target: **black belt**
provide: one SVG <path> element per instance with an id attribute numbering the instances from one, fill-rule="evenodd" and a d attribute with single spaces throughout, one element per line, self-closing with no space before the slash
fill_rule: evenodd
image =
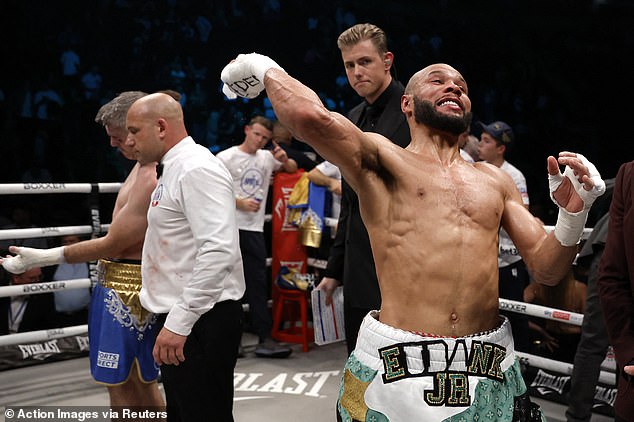
<path id="1" fill-rule="evenodd" d="M 104 258 L 107 260 L 111 262 L 118 263 L 126 264 L 141 265 L 141 260 L 139 259 L 133 259 L 113 258 Z"/>

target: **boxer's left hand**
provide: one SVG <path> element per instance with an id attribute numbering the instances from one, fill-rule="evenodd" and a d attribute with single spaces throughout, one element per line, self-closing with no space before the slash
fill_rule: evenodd
<path id="1" fill-rule="evenodd" d="M 224 82 L 223 91 L 228 98 L 234 98 L 238 96 L 251 99 L 256 97 L 265 89 L 264 82 L 264 77 L 267 71 L 272 68 L 276 68 L 284 71 L 276 62 L 267 56 L 255 53 L 248 54 L 240 54 L 223 69 L 221 73 L 221 80 Z"/>
<path id="2" fill-rule="evenodd" d="M 569 152 L 560 152 L 558 160 L 551 156 L 548 159 L 549 186 L 551 198 L 559 208 L 558 218 L 554 228 L 554 235 L 563 247 L 577 246 L 581 238 L 589 210 L 595 199 L 605 192 L 605 184 L 595 166 L 582 155 Z M 563 175 L 559 169 L 560 164 L 566 166 Z"/>
<path id="3" fill-rule="evenodd" d="M 548 161 L 549 185 L 551 198 L 558 207 L 563 208 L 569 213 L 573 214 L 589 209 L 595 200 L 605 192 L 606 186 L 595 166 L 582 155 L 570 152 L 560 152 L 558 159 L 549 156 Z M 559 170 L 559 165 L 566 165 L 563 175 Z"/>

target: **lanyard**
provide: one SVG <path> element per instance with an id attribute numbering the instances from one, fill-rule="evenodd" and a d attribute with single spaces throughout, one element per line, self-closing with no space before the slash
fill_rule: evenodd
<path id="1" fill-rule="evenodd" d="M 10 332 L 17 332 L 21 321 L 24 315 L 26 307 L 28 300 L 27 298 L 23 298 L 16 311 L 14 315 L 13 311 L 14 309 L 14 304 L 13 300 L 8 308 L 9 328 L 8 326 Z"/>

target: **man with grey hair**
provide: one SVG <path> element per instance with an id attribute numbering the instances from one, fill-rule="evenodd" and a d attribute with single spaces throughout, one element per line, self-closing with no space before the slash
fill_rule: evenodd
<path id="1" fill-rule="evenodd" d="M 109 230 L 105 236 L 51 249 L 38 249 L 12 246 L 9 250 L 17 256 L 0 260 L 5 269 L 13 273 L 21 273 L 32 267 L 55 265 L 63 262 L 72 263 L 85 262 L 101 258 L 98 265 L 99 283 L 93 288 L 89 319 L 90 363 L 92 375 L 96 381 L 108 386 L 111 407 L 141 407 L 155 410 L 164 408 L 164 401 L 157 384 L 158 369 L 154 363 L 152 351 L 156 334 L 156 317 L 141 306 L 139 299 L 141 287 L 141 253 L 147 225 L 147 215 L 151 194 L 156 185 L 156 163 L 141 164 L 137 162 L 121 187 L 117 197 Z M 104 126 L 112 147 L 118 148 L 124 158 L 135 160 L 133 149 L 125 144 L 128 133 L 126 126 L 127 111 L 134 102 L 148 94 L 138 91 L 130 91 L 122 93 L 101 107 L 94 121 Z"/>

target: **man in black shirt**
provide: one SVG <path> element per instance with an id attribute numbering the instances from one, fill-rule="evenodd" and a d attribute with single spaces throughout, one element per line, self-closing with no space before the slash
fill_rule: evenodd
<path id="1" fill-rule="evenodd" d="M 353 26 L 342 33 L 339 37 L 337 43 L 341 53 L 349 84 L 364 100 L 350 111 L 347 117 L 363 131 L 375 132 L 383 135 L 403 148 L 410 143 L 410 132 L 404 115 L 401 110 L 400 101 L 404 91 L 403 85 L 392 77 L 390 72 L 395 55 L 387 49 L 387 38 L 384 31 L 374 25 L 366 23 Z M 369 237 L 360 215 L 358 198 L 356 194 L 344 179 L 342 183 L 342 201 L 336 237 L 329 256 L 328 265 L 323 278 L 317 288 L 325 291 L 329 302 L 333 291 L 341 283 L 344 287 L 344 313 L 347 347 L 350 354 L 354 349 L 361 322 L 369 311 L 380 309 L 381 299 Z"/>

